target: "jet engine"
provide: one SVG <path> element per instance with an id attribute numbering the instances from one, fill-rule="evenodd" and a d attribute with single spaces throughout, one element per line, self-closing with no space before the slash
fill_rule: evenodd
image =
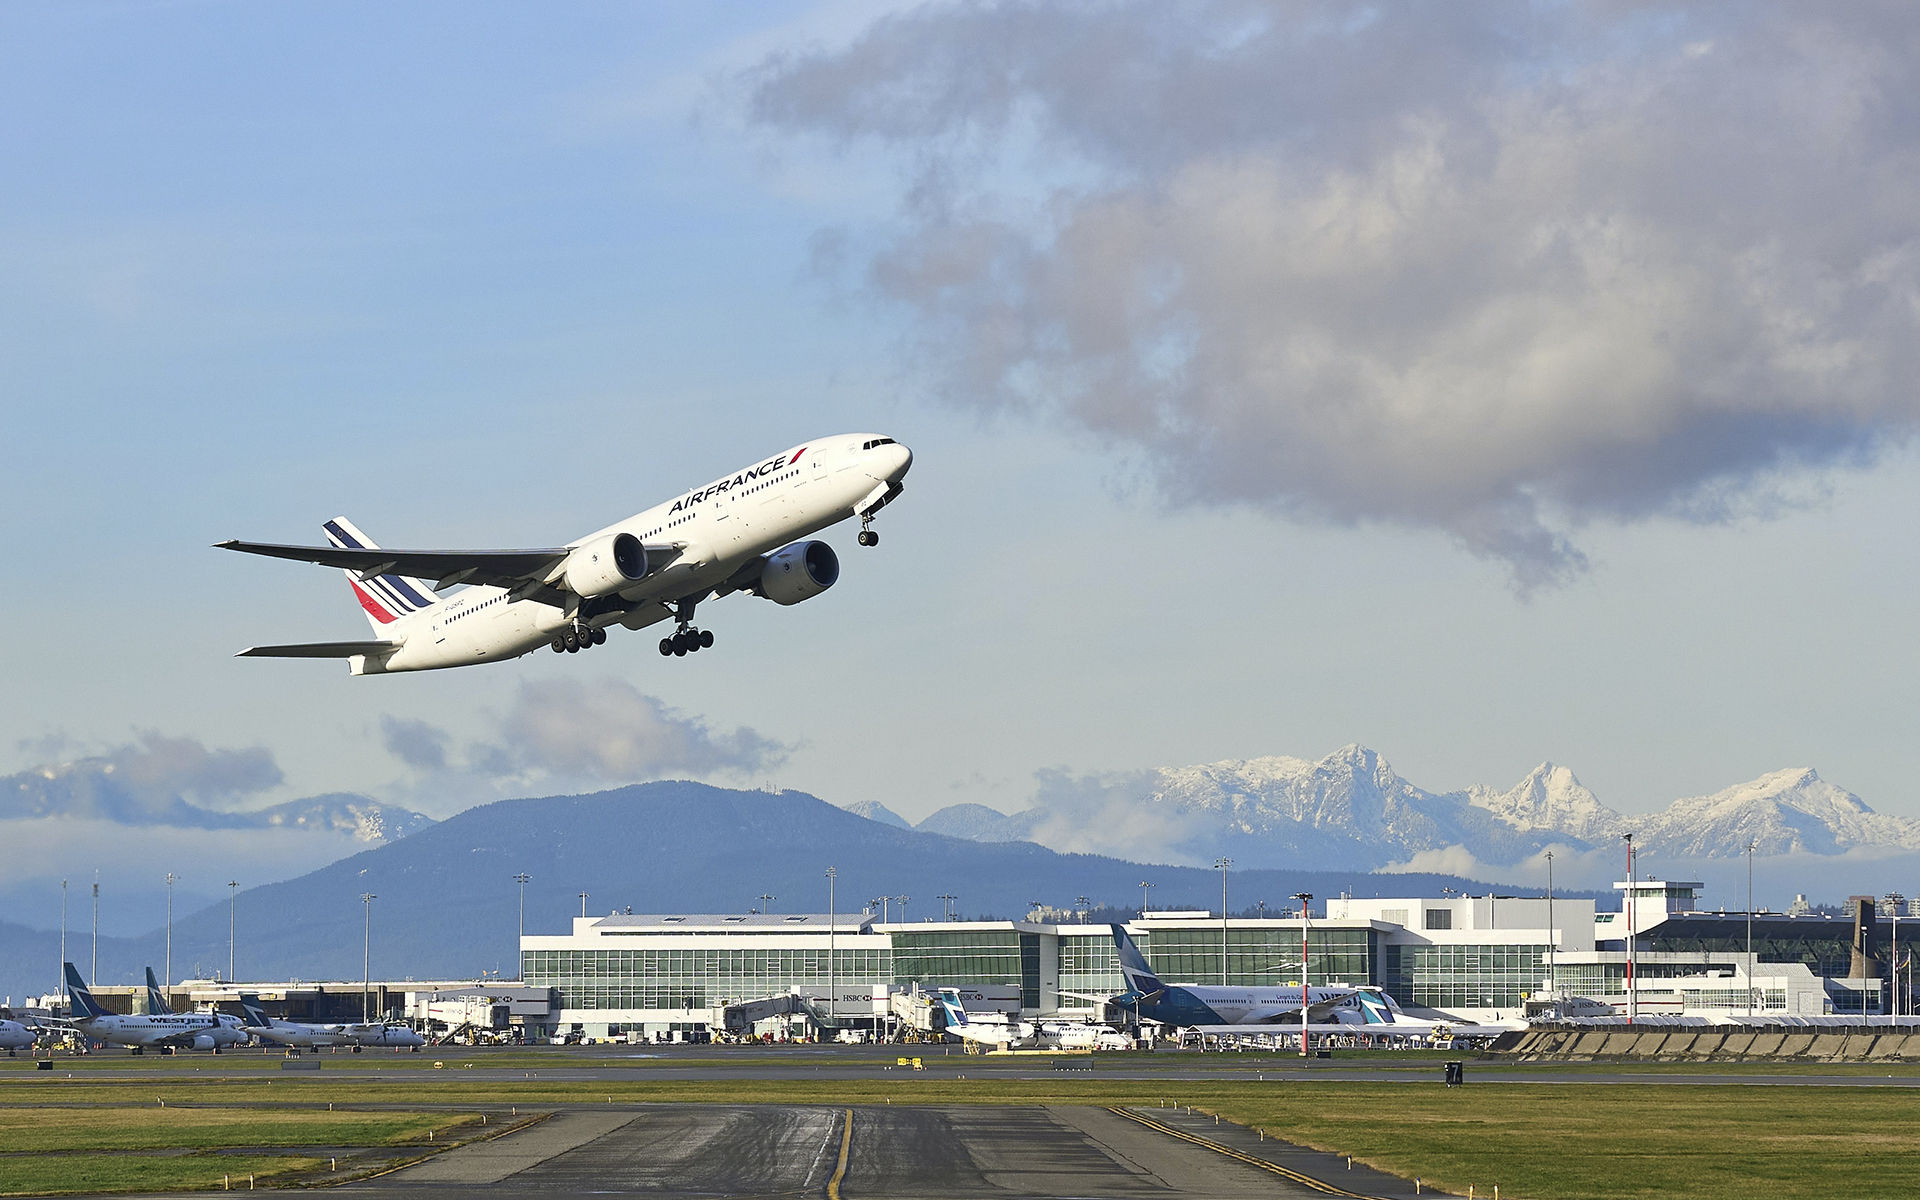
<path id="1" fill-rule="evenodd" d="M 764 597 L 784 606 L 795 604 L 824 592 L 836 582 L 839 574 L 838 558 L 831 546 L 821 541 L 801 541 L 784 547 L 768 556 L 762 569 L 757 590 Z"/>
<path id="2" fill-rule="evenodd" d="M 192 1048 L 196 1050 L 210 1050 L 215 1049 L 217 1044 L 215 1038 L 209 1034 L 202 1033 L 194 1036 L 192 1040 Z"/>
<path id="3" fill-rule="evenodd" d="M 641 580 L 648 572 L 648 557 L 644 544 L 631 533 L 622 532 L 595 539 L 573 549 L 567 557 L 563 578 L 568 588 L 578 595 L 591 598 L 612 594 Z"/>

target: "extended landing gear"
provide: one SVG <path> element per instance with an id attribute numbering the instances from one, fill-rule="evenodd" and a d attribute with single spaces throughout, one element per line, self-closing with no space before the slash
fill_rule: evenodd
<path id="1" fill-rule="evenodd" d="M 662 656 L 682 656 L 713 646 L 715 638 L 713 632 L 696 629 L 691 623 L 698 603 L 696 599 L 684 599 L 675 603 L 674 611 L 677 621 L 677 632 L 659 641 L 659 649 Z"/>
<path id="2" fill-rule="evenodd" d="M 871 529 L 872 515 L 862 516 L 862 529 L 857 538 L 858 544 L 865 547 L 877 546 L 879 539 L 879 534 Z"/>
<path id="3" fill-rule="evenodd" d="M 554 637 L 551 646 L 555 653 L 575 653 L 582 649 L 603 644 L 607 638 L 606 630 L 577 623 L 569 626 Z"/>

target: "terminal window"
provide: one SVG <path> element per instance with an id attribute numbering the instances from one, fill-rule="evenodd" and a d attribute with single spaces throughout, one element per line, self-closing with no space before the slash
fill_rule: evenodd
<path id="1" fill-rule="evenodd" d="M 1449 909 L 1438 909 L 1436 910 L 1426 910 L 1425 929 L 1430 930 L 1450 930 L 1452 926 L 1451 918 L 1452 914 Z"/>

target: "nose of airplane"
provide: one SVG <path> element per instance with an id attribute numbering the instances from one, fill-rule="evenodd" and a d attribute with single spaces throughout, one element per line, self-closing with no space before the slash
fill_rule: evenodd
<path id="1" fill-rule="evenodd" d="M 897 442 L 881 448 L 887 455 L 884 477 L 891 482 L 898 482 L 910 469 L 913 459 L 912 453 L 909 448 Z"/>

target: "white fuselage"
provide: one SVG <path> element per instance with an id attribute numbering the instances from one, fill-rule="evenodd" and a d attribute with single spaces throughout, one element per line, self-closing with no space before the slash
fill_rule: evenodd
<path id="1" fill-rule="evenodd" d="M 647 545 L 678 544 L 684 548 L 668 565 L 619 593 L 627 609 L 589 623 L 618 623 L 635 630 L 672 617 L 667 602 L 719 587 L 755 558 L 849 518 L 904 474 L 912 455 L 892 440 L 874 446 L 875 436 L 850 433 L 791 448 L 573 542 L 571 547 L 627 532 Z M 510 659 L 549 645 L 576 617 L 551 603 L 516 599 L 499 587 L 472 586 L 394 622 L 382 635 L 404 643 L 384 659 L 353 658 L 355 674 L 423 670 Z"/>
<path id="2" fill-rule="evenodd" d="M 194 1015 L 109 1015 L 76 1019 L 75 1024 L 86 1037 L 107 1043 L 138 1047 L 151 1047 L 165 1044 L 192 1045 L 196 1039 L 205 1038 L 212 1045 L 213 1034 L 220 1026 L 216 1014 Z"/>
<path id="3" fill-rule="evenodd" d="M 353 1041 L 359 1045 L 371 1047 L 419 1047 L 425 1045 L 425 1039 L 416 1031 L 404 1025 L 369 1023 L 349 1027 L 349 1034 Z"/>
<path id="4" fill-rule="evenodd" d="M 334 1024 L 317 1024 L 270 1019 L 266 1026 L 247 1025 L 247 1032 L 261 1041 L 302 1048 L 316 1048 L 352 1045 L 357 1043 L 352 1031 L 355 1027 L 344 1023 Z"/>
<path id="5" fill-rule="evenodd" d="M 10 1052 L 31 1047 L 35 1039 L 35 1032 L 23 1024 L 10 1020 L 0 1020 L 0 1048 Z"/>

